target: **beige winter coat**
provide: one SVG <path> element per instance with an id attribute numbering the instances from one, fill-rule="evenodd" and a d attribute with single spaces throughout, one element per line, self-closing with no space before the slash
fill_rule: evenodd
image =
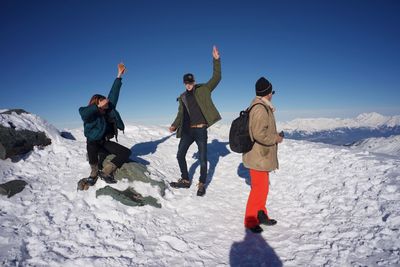
<path id="1" fill-rule="evenodd" d="M 263 104 L 254 107 L 251 111 L 249 117 L 249 129 L 250 135 L 255 142 L 253 148 L 242 156 L 244 166 L 251 169 L 262 171 L 272 171 L 279 168 L 277 156 L 277 134 L 275 118 L 274 117 L 272 104 L 267 100 L 265 100 L 260 97 L 256 97 L 250 106 L 259 103 Z"/>

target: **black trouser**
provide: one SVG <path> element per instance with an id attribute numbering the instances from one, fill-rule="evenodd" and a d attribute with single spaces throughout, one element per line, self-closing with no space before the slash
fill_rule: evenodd
<path id="1" fill-rule="evenodd" d="M 131 153 L 130 149 L 127 148 L 117 143 L 110 141 L 100 140 L 102 141 L 87 141 L 87 149 L 89 161 L 90 165 L 94 165 L 99 164 L 99 168 L 106 157 L 106 156 L 110 154 L 114 154 L 116 156 L 110 161 L 114 164 L 119 168 L 125 163 L 129 161 L 129 158 Z"/>

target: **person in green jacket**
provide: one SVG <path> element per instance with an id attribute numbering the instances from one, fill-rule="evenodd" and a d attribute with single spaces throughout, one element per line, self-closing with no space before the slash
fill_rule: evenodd
<path id="1" fill-rule="evenodd" d="M 84 123 L 84 134 L 87 139 L 87 150 L 91 172 L 89 177 L 85 181 L 80 189 L 78 184 L 78 189 L 84 190 L 88 189 L 88 186 L 92 186 L 96 183 L 98 176 L 108 183 L 116 183 L 113 174 L 117 168 L 121 167 L 124 163 L 128 162 L 131 153 L 130 149 L 110 140 L 115 137 L 117 141 L 118 129 L 124 130 L 124 124 L 116 108 L 122 83 L 122 76 L 126 70 L 124 64 L 120 63 L 118 66 L 118 75 L 114 82 L 107 98 L 102 95 L 96 94 L 91 97 L 88 106 L 79 108 L 79 112 Z M 115 156 L 111 161 L 104 166 L 102 166 L 103 161 L 108 154 L 114 154 Z M 101 167 L 103 167 L 100 172 Z"/>
<path id="2" fill-rule="evenodd" d="M 191 184 L 187 168 L 186 155 L 189 148 L 195 141 L 199 149 L 200 167 L 200 177 L 198 187 L 197 195 L 202 196 L 206 193 L 207 163 L 207 128 L 222 119 L 211 98 L 211 94 L 221 80 L 221 68 L 220 57 L 218 49 L 214 46 L 212 51 L 213 59 L 213 74 L 210 80 L 204 84 L 196 84 L 193 74 L 188 73 L 183 76 L 183 80 L 186 90 L 182 93 L 178 99 L 179 103 L 178 112 L 176 118 L 169 129 L 172 132 L 176 131 L 177 138 L 181 138 L 178 149 L 177 158 L 181 173 L 181 178 L 176 182 L 171 182 L 170 185 L 175 188 L 189 188 Z"/>

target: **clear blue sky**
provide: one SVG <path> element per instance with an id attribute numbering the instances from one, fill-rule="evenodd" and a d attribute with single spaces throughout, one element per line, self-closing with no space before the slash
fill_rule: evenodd
<path id="1" fill-rule="evenodd" d="M 267 77 L 272 83 L 276 92 L 273 101 L 277 108 L 276 117 L 281 121 L 302 117 L 352 117 L 360 113 L 375 111 L 385 115 L 400 115 L 400 1 L 393 0 L 299 1 L 161 1 L 150 0 L 122 1 L 86 1 L 70 0 L 34 1 L 0 0 L 0 89 L 1 95 L 0 108 L 22 108 L 41 116 L 58 127 L 78 127 L 82 124 L 77 109 L 86 104 L 94 93 L 107 94 L 116 75 L 118 62 L 123 61 L 129 70 L 124 77 L 118 108 L 125 122 L 170 123 L 175 117 L 177 109 L 176 97 L 183 91 L 182 75 L 187 72 L 193 72 L 198 82 L 206 82 L 212 74 L 212 45 L 218 45 L 222 62 L 222 80 L 213 94 L 214 102 L 227 122 L 248 105 L 254 95 L 254 83 L 261 76 Z"/>

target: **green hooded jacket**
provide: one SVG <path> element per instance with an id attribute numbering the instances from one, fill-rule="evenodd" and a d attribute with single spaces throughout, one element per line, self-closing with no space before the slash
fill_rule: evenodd
<path id="1" fill-rule="evenodd" d="M 211 78 L 207 83 L 203 84 L 199 84 L 195 86 L 194 91 L 195 98 L 200 108 L 202 113 L 206 120 L 209 127 L 221 119 L 221 117 L 213 102 L 211 98 L 211 94 L 221 80 L 221 64 L 220 60 L 213 59 L 213 74 Z M 182 129 L 184 124 L 185 116 L 183 98 L 183 92 L 178 99 L 179 103 L 178 112 L 176 118 L 172 124 L 177 130 L 176 137 L 180 138 L 182 134 Z"/>
<path id="2" fill-rule="evenodd" d="M 79 108 L 79 112 L 84 123 L 84 134 L 88 141 L 96 141 L 104 139 L 105 134 L 107 129 L 107 122 L 105 116 L 101 114 L 96 104 L 94 104 Z M 120 130 L 124 130 L 125 127 L 120 115 L 116 109 L 116 107 L 119 97 L 120 89 L 122 85 L 121 78 L 116 78 L 109 93 L 108 98 L 109 99 L 108 108 L 106 112 L 108 117 L 115 122 L 115 126 Z"/>

